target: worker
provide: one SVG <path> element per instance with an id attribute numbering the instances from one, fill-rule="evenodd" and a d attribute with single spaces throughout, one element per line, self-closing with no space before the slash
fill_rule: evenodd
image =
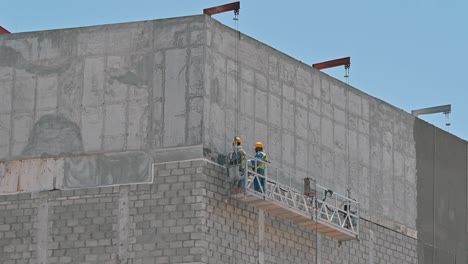
<path id="1" fill-rule="evenodd" d="M 266 154 L 263 150 L 264 146 L 262 142 L 256 142 L 255 145 L 255 159 L 250 160 L 250 164 L 249 164 L 254 171 L 260 175 L 255 175 L 254 180 L 254 187 L 255 191 L 262 192 L 266 191 L 265 190 L 265 178 L 261 176 L 265 176 L 266 164 L 266 162 L 269 162 Z"/>
<path id="2" fill-rule="evenodd" d="M 232 166 L 234 165 L 238 165 L 239 170 L 238 168 L 239 173 L 236 176 L 234 180 L 237 182 L 238 187 L 244 187 L 244 180 L 243 178 L 245 174 L 246 162 L 246 153 L 241 146 L 242 140 L 241 138 L 237 136 L 233 138 L 232 145 L 232 150 L 228 155 L 227 164 Z"/>

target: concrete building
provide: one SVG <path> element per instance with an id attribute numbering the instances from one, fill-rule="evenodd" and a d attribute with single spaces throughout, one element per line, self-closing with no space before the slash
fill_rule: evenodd
<path id="1" fill-rule="evenodd" d="M 243 34 L 238 33 L 207 16 L 198 16 L 61 30 L 0 35 L 0 232 L 0 263 L 6 263 L 301 263 L 467 263 L 468 147 L 466 142 L 376 98 L 368 95 Z M 227 196 L 224 181 L 226 177 L 222 163 L 234 135 L 242 136 L 247 151 L 257 141 L 263 141 L 272 164 L 295 174 L 291 184 L 301 190 L 304 177 L 312 177 L 321 185 L 344 194 L 348 186 L 360 204 L 360 240 L 342 242 L 275 216 Z"/>

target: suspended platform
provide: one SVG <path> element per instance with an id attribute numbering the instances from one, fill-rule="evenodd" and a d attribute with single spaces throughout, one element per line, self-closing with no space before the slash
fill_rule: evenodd
<path id="1" fill-rule="evenodd" d="M 252 168 L 247 168 L 246 173 L 239 170 L 239 165 L 234 165 L 228 166 L 229 184 L 228 192 L 230 197 L 268 212 L 276 216 L 333 238 L 339 241 L 353 240 L 359 238 L 359 203 L 355 200 L 349 198 L 338 194 L 317 184 L 313 181 L 305 181 L 308 185 L 303 191 L 299 191 L 291 187 L 292 175 L 287 175 L 280 170 L 268 164 L 263 174 L 258 173 Z M 262 162 L 252 159 L 248 162 L 258 163 Z M 289 181 L 289 185 L 281 183 Z M 244 174 L 244 176 L 239 176 L 239 174 Z"/>

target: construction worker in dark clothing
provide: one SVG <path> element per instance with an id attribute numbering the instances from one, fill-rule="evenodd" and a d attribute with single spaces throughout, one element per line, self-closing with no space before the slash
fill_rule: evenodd
<path id="1" fill-rule="evenodd" d="M 254 180 L 254 187 L 255 191 L 261 192 L 265 192 L 265 177 L 261 177 L 265 175 L 266 165 L 266 163 L 269 162 L 266 154 L 263 150 L 264 146 L 262 142 L 258 142 L 256 143 L 255 144 L 255 159 L 251 160 L 250 159 L 250 164 L 249 164 L 254 171 L 258 174 L 261 174 L 259 175 L 255 175 Z"/>

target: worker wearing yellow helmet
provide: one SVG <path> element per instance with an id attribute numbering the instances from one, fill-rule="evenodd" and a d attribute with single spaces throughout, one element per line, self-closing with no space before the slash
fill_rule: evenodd
<path id="1" fill-rule="evenodd" d="M 264 146 L 262 142 L 256 142 L 255 145 L 255 159 L 251 160 L 250 161 L 250 165 L 258 175 L 254 179 L 254 187 L 256 191 L 260 192 L 264 192 L 265 188 L 265 177 L 261 177 L 265 175 L 266 166 L 266 162 L 270 162 L 268 160 L 267 154 L 263 151 Z"/>

